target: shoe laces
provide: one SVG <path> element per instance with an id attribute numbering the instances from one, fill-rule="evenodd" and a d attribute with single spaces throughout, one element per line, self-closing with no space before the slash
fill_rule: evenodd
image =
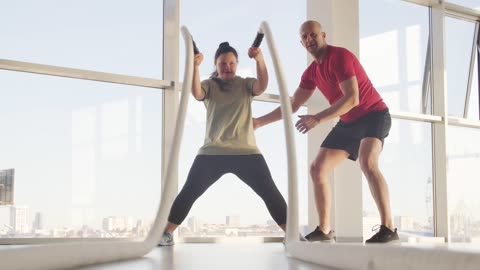
<path id="1" fill-rule="evenodd" d="M 377 225 L 379 224 L 372 226 L 372 231 L 374 231 L 376 232 L 374 236 L 373 237 L 377 238 L 381 238 L 383 236 L 388 234 L 388 230 L 385 230 L 388 228 L 382 225 Z M 385 229 L 383 229 L 381 228 L 385 227 Z"/>
<path id="2" fill-rule="evenodd" d="M 167 239 L 169 241 L 173 240 L 173 235 L 172 234 L 168 232 L 165 232 L 163 233 L 164 235 Z"/>
<path id="3" fill-rule="evenodd" d="M 377 224 L 378 225 L 374 225 L 371 230 L 372 231 L 376 231 L 376 232 L 380 231 L 381 227 L 381 225 Z"/>
<path id="4" fill-rule="evenodd" d="M 320 230 L 319 226 L 317 226 L 314 231 L 311 232 L 304 237 L 308 239 L 311 235 Z"/>
<path id="5" fill-rule="evenodd" d="M 321 230 L 319 226 L 317 226 L 314 231 L 313 231 L 305 236 L 306 240 L 307 239 L 313 235 L 314 235 L 318 233 L 324 234 L 324 235 L 328 235 L 329 233 L 326 234 Z"/>

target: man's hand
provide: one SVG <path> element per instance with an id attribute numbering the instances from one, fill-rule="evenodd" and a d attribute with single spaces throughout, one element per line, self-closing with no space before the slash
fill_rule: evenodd
<path id="1" fill-rule="evenodd" d="M 308 132 L 309 130 L 313 128 L 321 122 L 315 117 L 317 116 L 314 115 L 299 115 L 299 119 L 300 118 L 295 125 L 298 131 L 304 134 Z"/>

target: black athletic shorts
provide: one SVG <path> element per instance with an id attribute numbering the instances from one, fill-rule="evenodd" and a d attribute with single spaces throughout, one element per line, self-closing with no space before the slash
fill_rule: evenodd
<path id="1" fill-rule="evenodd" d="M 391 125 L 391 117 L 388 109 L 386 109 L 381 111 L 371 112 L 350 123 L 346 123 L 340 120 L 330 132 L 324 141 L 321 146 L 325 148 L 337 149 L 341 149 L 346 151 L 350 154 L 348 158 L 354 161 L 358 158 L 358 153 L 361 139 L 368 137 L 374 137 L 380 139 L 383 146 L 384 140 L 388 135 Z"/>

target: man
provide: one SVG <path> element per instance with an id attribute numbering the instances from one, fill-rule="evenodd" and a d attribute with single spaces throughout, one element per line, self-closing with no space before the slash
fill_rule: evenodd
<path id="1" fill-rule="evenodd" d="M 387 106 L 371 83 L 366 73 L 358 60 L 353 53 L 344 48 L 328 45 L 326 41 L 326 33 L 322 31 L 322 25 L 315 21 L 306 21 L 300 27 L 301 43 L 315 59 L 303 73 L 300 84 L 293 96 L 292 103 L 292 111 L 295 112 L 310 98 L 317 87 L 330 103 L 330 107 L 314 115 L 302 115 L 295 126 L 299 132 L 305 133 L 319 124 L 339 116 L 340 120 L 324 140 L 318 153 L 310 168 L 310 174 L 313 182 L 316 205 L 319 218 L 319 226 L 311 233 L 305 237 L 310 241 L 335 242 L 335 236 L 330 227 L 331 189 L 328 177 L 333 170 L 342 162 L 348 158 L 354 161 L 359 158 L 361 169 L 368 181 L 371 193 L 375 201 L 381 217 L 381 225 L 379 231 L 365 243 L 376 243 L 399 242 L 399 238 L 395 228 L 393 228 L 389 199 L 388 186 L 378 166 L 379 156 L 383 147 L 384 138 L 388 136 L 391 125 L 391 119 Z M 281 119 L 281 108 L 275 110 L 254 120 L 254 127 L 257 128 Z"/>

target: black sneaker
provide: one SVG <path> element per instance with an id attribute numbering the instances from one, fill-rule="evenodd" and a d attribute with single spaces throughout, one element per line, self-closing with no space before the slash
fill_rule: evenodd
<path id="1" fill-rule="evenodd" d="M 377 225 L 372 228 L 372 231 L 376 231 L 378 232 L 365 242 L 366 244 L 377 243 L 400 243 L 400 240 L 396 229 L 395 227 L 394 232 L 384 225 L 380 225 L 380 226 Z"/>
<path id="2" fill-rule="evenodd" d="M 331 243 L 335 242 L 335 235 L 334 231 L 331 231 L 327 234 L 320 230 L 319 226 L 317 226 L 315 230 L 304 237 L 309 241 L 313 242 L 315 241 L 319 241 L 324 242 Z"/>

